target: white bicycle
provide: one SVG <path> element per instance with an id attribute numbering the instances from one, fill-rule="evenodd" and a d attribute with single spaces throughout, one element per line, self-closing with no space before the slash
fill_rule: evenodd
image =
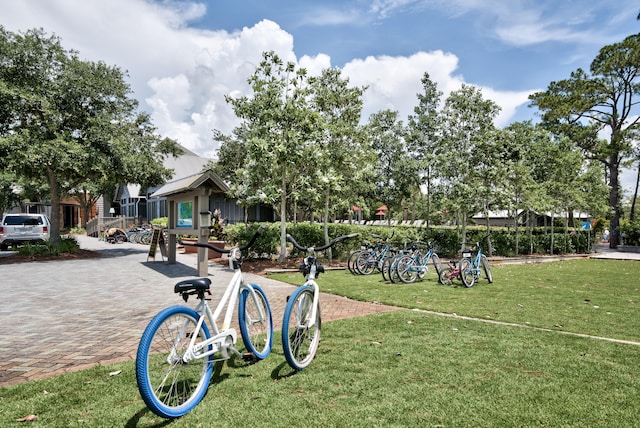
<path id="1" fill-rule="evenodd" d="M 241 272 L 242 252 L 253 244 L 264 227 L 260 227 L 246 245 L 228 250 L 215 247 L 209 244 L 190 244 L 229 254 L 229 267 L 235 272 L 213 313 L 208 304 L 211 282 L 210 278 L 199 278 L 182 281 L 176 284 L 174 289 L 186 303 L 192 294 L 200 300 L 195 309 L 184 306 L 172 306 L 163 310 L 154 317 L 146 328 L 140 340 L 136 358 L 136 378 L 139 391 L 145 403 L 152 412 L 164 418 L 177 418 L 192 410 L 206 394 L 215 362 L 227 360 L 236 355 L 244 359 L 261 360 L 270 355 L 273 339 L 273 327 L 271 310 L 264 292 L 258 285 L 245 283 Z M 238 304 L 238 321 L 243 342 L 247 352 L 243 354 L 236 349 L 237 334 L 231 323 L 236 300 Z M 218 319 L 226 308 L 221 328 L 218 327 Z"/>
<path id="2" fill-rule="evenodd" d="M 299 251 L 308 253 L 299 269 L 306 277 L 305 283 L 294 291 L 288 298 L 284 313 L 282 329 L 282 342 L 285 358 L 291 367 L 299 371 L 307 367 L 315 357 L 320 340 L 321 322 L 319 299 L 319 287 L 315 279 L 325 270 L 317 261 L 316 252 L 324 250 L 343 240 L 358 236 L 357 233 L 338 237 L 328 244 L 318 247 L 301 247 L 291 235 L 287 234 L 287 238 Z"/>

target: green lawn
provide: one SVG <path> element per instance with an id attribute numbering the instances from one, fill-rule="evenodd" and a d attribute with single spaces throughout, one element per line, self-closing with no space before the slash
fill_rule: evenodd
<path id="1" fill-rule="evenodd" d="M 208 393 L 199 406 L 185 417 L 166 424 L 177 427 L 207 427 L 248 425 L 260 427 L 408 427 L 635 427 L 640 413 L 640 346 L 561 334 L 550 331 L 440 316 L 422 311 L 404 310 L 323 324 L 321 350 L 310 367 L 296 374 L 286 365 L 277 335 L 272 355 L 257 365 L 236 361 L 219 367 Z M 635 307 L 640 300 L 638 277 L 640 262 L 582 260 L 550 264 L 494 267 L 495 284 L 482 283 L 471 289 L 438 286 L 431 271 L 423 282 L 411 286 L 384 284 L 379 277 L 354 277 L 345 272 L 331 272 L 319 277 L 322 290 L 402 306 L 509 322 L 564 331 L 638 341 L 640 324 Z M 25 426 L 16 419 L 32 414 L 39 417 L 28 426 L 64 427 L 75 426 L 131 426 L 146 427 L 162 425 L 164 421 L 149 412 L 136 391 L 134 366 L 132 362 L 108 366 L 0 389 L 0 426 Z M 292 280 L 298 283 L 302 277 L 297 273 Z"/>
<path id="2" fill-rule="evenodd" d="M 380 274 L 368 276 L 351 275 L 348 271 L 330 271 L 320 277 L 318 282 L 322 291 L 364 301 L 372 301 L 409 308 L 415 308 L 533 326 L 640 342 L 640 318 L 637 313 L 640 306 L 640 262 L 631 261 L 581 259 L 570 261 L 537 264 L 493 266 L 494 284 L 489 284 L 483 278 L 473 288 L 467 289 L 458 281 L 458 286 L 454 288 L 438 284 L 435 271 L 430 270 L 423 280 L 410 285 L 385 282 Z M 296 284 L 300 283 L 301 274 L 276 274 L 269 277 Z"/>

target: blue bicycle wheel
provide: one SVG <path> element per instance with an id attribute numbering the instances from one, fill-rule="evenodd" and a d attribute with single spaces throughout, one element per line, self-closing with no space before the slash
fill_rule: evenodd
<path id="1" fill-rule="evenodd" d="M 193 336 L 197 336 L 196 342 L 208 339 L 210 334 L 205 324 L 196 332 L 196 328 L 199 316 L 193 309 L 182 306 L 173 306 L 163 310 L 152 319 L 142 335 L 137 352 L 136 361 L 136 378 L 139 391 L 145 403 L 152 412 L 163 418 L 177 418 L 189 412 L 199 403 L 206 393 L 212 373 L 213 366 L 211 357 L 184 360 L 185 353 Z"/>
<path id="2" fill-rule="evenodd" d="M 301 286 L 295 290 L 291 296 L 289 296 L 284 313 L 282 331 L 282 340 L 284 355 L 289 365 L 296 370 L 300 371 L 305 368 L 311 363 L 315 356 L 317 351 L 320 339 L 321 324 L 320 307 L 317 308 L 315 322 L 310 327 L 312 313 L 314 292 L 312 287 L 308 286 Z"/>
<path id="3" fill-rule="evenodd" d="M 257 285 L 251 284 L 255 292 L 255 301 L 249 289 L 245 287 L 240 293 L 238 309 L 238 316 L 241 335 L 246 349 L 254 355 L 257 359 L 261 360 L 267 357 L 270 353 L 273 341 L 273 331 L 272 316 L 270 307 L 264 291 Z"/>

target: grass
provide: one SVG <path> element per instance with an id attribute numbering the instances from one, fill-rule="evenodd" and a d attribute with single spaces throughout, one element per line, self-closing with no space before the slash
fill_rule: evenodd
<path id="1" fill-rule="evenodd" d="M 553 263 L 496 266 L 492 268 L 494 284 L 489 284 L 483 279 L 472 288 L 467 289 L 459 282 L 456 288 L 439 285 L 434 271 L 430 270 L 423 280 L 410 285 L 385 282 L 379 274 L 368 276 L 352 275 L 346 271 L 330 271 L 319 277 L 319 283 L 322 291 L 364 301 L 374 301 L 396 306 L 449 313 L 578 333 L 609 337 L 625 340 L 640 341 L 640 320 L 637 315 L 640 304 L 640 263 L 633 261 L 580 259 Z M 276 279 L 294 284 L 300 283 L 300 273 L 289 273 L 269 276 Z"/>
<path id="2" fill-rule="evenodd" d="M 28 426 L 64 427 L 81 426 L 134 426 L 211 427 L 249 424 L 254 426 L 355 427 L 503 427 L 508 426 L 635 427 L 640 409 L 640 347 L 508 325 L 499 325 L 436 315 L 425 311 L 401 310 L 382 314 L 325 323 L 319 353 L 310 367 L 296 374 L 286 365 L 277 334 L 272 355 L 257 365 L 234 360 L 218 368 L 206 397 L 189 415 L 169 423 L 148 412 L 137 391 L 133 362 L 106 366 L 0 389 L 0 426 L 24 426 L 15 420 L 33 413 L 39 417 Z M 638 262 L 582 261 L 494 268 L 495 285 L 482 284 L 470 289 L 438 286 L 431 271 L 419 285 L 388 285 L 373 277 L 352 277 L 344 272 L 330 272 L 319 278 L 322 290 L 393 304 L 500 320 L 547 328 L 637 341 L 639 333 L 636 303 L 640 300 L 637 281 Z M 301 275 L 297 274 L 292 279 L 298 284 Z"/>

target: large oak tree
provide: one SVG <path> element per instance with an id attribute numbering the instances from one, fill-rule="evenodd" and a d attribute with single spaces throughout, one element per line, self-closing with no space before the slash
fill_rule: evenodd
<path id="1" fill-rule="evenodd" d="M 174 141 L 158 137 L 148 115 L 137 111 L 138 102 L 130 97 L 131 91 L 125 80 L 125 73 L 117 67 L 80 59 L 76 52 L 64 50 L 57 36 L 48 36 L 41 30 L 30 30 L 24 33 L 14 34 L 0 27 L 0 167 L 28 180 L 40 180 L 48 186 L 51 203 L 51 241 L 54 245 L 60 240 L 60 202 L 62 197 L 82 189 L 84 183 L 137 183 L 145 186 L 158 184 L 170 177 L 171 171 L 162 167 L 165 154 L 178 154 L 180 150 Z"/>

